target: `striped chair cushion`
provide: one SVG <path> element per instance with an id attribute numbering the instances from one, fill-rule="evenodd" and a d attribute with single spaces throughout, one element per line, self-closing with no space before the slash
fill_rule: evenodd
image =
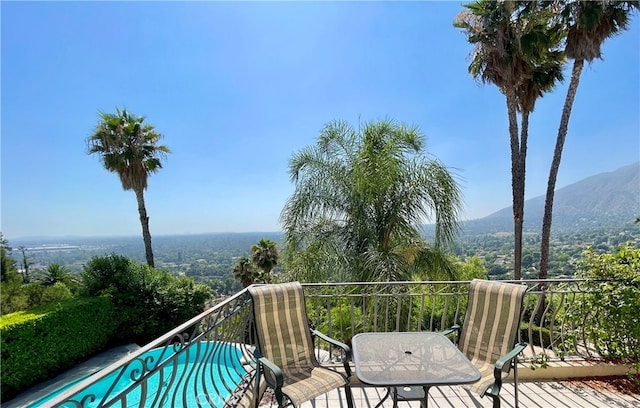
<path id="1" fill-rule="evenodd" d="M 297 370 L 299 371 L 287 370 L 285 373 L 285 383 L 282 389 L 283 393 L 290 399 L 294 406 L 297 406 L 304 402 L 317 397 L 346 384 L 346 380 L 340 373 L 321 367 L 315 367 Z"/>
<path id="2" fill-rule="evenodd" d="M 306 313 L 306 308 L 302 286 L 297 282 L 274 285 L 256 286 L 248 288 L 253 299 L 259 348 L 262 355 L 280 367 L 285 377 L 285 381 L 282 391 L 291 401 L 295 405 L 312 399 L 338 387 L 344 386 L 347 382 L 344 376 L 334 371 L 321 367 L 314 355 L 314 349 Z"/>
<path id="3" fill-rule="evenodd" d="M 526 286 L 493 281 L 473 280 L 470 287 L 468 305 L 459 341 L 459 348 L 481 372 L 481 380 L 473 384 L 470 388 L 481 395 L 493 384 L 494 373 L 493 372 L 496 361 L 513 349 L 516 341 L 521 317 L 522 300 L 526 291 Z M 505 365 L 503 378 L 508 375 L 509 365 Z"/>

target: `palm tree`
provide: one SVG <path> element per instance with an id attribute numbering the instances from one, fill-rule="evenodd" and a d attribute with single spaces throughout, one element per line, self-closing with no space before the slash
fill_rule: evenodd
<path id="1" fill-rule="evenodd" d="M 233 268 L 233 272 L 235 277 L 240 281 L 243 287 L 247 287 L 253 284 L 258 278 L 258 274 L 253 263 L 246 257 L 240 257 Z"/>
<path id="2" fill-rule="evenodd" d="M 289 173 L 296 188 L 280 215 L 285 234 L 286 258 L 294 270 L 288 272 L 314 280 L 390 281 L 406 278 L 420 265 L 422 276 L 436 277 L 441 276 L 452 277 L 453 269 L 444 252 L 457 233 L 457 219 L 461 206 L 461 195 L 454 178 L 439 161 L 427 159 L 423 152 L 424 138 L 417 128 L 387 120 L 365 123 L 361 130 L 356 131 L 346 122 L 334 121 L 327 124 L 321 132 L 315 144 L 295 153 L 290 160 Z M 420 228 L 429 221 L 435 221 L 435 235 L 433 247 L 421 237 Z"/>
<path id="3" fill-rule="evenodd" d="M 553 26 L 547 10 L 537 7 L 534 2 L 511 1 L 488 1 L 482 0 L 464 5 L 467 10 L 459 14 L 454 23 L 455 27 L 463 29 L 469 42 L 474 45 L 469 71 L 473 77 L 482 82 L 495 84 L 505 96 L 507 108 L 511 154 L 512 195 L 514 226 L 514 279 L 521 279 L 521 274 L 526 162 L 529 120 L 529 115 L 534 109 L 536 100 L 554 87 L 556 83 L 562 79 L 562 54 L 558 49 L 563 34 L 557 27 Z M 517 115 L 519 111 L 522 116 L 521 130 L 519 135 Z"/>
<path id="4" fill-rule="evenodd" d="M 262 270 L 262 279 L 266 282 L 271 282 L 271 270 L 278 264 L 279 258 L 278 250 L 274 241 L 264 238 L 262 238 L 259 242 L 251 247 L 252 262 L 260 269 Z"/>
<path id="5" fill-rule="evenodd" d="M 605 40 L 614 36 L 628 28 L 631 14 L 639 8 L 639 1 L 619 1 L 607 0 L 605 1 L 559 1 L 552 4 L 559 12 L 559 17 L 563 19 L 568 33 L 566 40 L 565 53 L 567 58 L 573 59 L 573 67 L 560 121 L 552 162 L 550 168 L 545 200 L 541 239 L 539 279 L 546 279 L 548 275 L 549 251 L 553 204 L 557 174 L 567 133 L 570 116 L 585 60 L 590 63 L 595 59 L 601 59 L 601 47 Z"/>
<path id="6" fill-rule="evenodd" d="M 162 168 L 162 160 L 170 151 L 168 147 L 157 144 L 162 137 L 152 125 L 144 123 L 145 117 L 132 115 L 125 109 L 121 110 L 117 109 L 116 114 L 100 113 L 100 120 L 94 132 L 87 140 L 89 154 L 99 154 L 106 169 L 110 172 L 117 173 L 120 179 L 124 190 L 133 190 L 136 196 L 146 254 L 146 259 L 149 266 L 154 267 L 154 263 L 148 219 L 144 198 L 144 191 L 147 187 L 149 175 L 158 171 Z"/>
<path id="7" fill-rule="evenodd" d="M 60 282 L 66 285 L 70 290 L 75 291 L 78 286 L 78 279 L 75 278 L 74 275 L 65 268 L 56 263 L 52 263 L 46 268 L 44 276 L 40 280 L 40 284 L 47 286 L 51 286 L 56 283 Z"/>

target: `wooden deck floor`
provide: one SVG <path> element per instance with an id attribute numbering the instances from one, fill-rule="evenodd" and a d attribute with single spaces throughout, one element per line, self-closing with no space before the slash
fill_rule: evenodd
<path id="1" fill-rule="evenodd" d="M 580 380 L 565 380 L 557 382 L 545 381 L 525 382 L 519 383 L 519 408 L 562 408 L 566 407 L 577 408 L 635 408 L 640 407 L 640 395 L 618 391 L 600 386 L 592 381 Z M 481 398 L 467 391 L 461 387 L 435 387 L 430 390 L 428 408 L 452 408 L 456 407 L 487 408 L 492 407 L 492 401 L 489 397 Z M 355 408 L 373 408 L 379 403 L 385 394 L 386 389 L 363 387 L 353 387 Z M 344 391 L 340 390 L 328 394 L 313 401 L 303 404 L 301 408 L 347 408 L 343 398 Z M 509 408 L 514 408 L 514 388 L 512 383 L 506 383 L 502 391 L 502 407 Z M 399 402 L 399 408 L 420 408 L 420 402 Z M 391 400 L 387 399 L 381 407 L 389 408 L 393 405 Z M 276 406 L 263 399 L 262 404 L 267 407 Z"/>

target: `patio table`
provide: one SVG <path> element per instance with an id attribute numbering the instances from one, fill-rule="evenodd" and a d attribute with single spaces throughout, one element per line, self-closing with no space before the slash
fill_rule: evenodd
<path id="1" fill-rule="evenodd" d="M 353 360 L 357 377 L 363 383 L 374 386 L 387 387 L 387 393 L 376 407 L 380 406 L 392 394 L 395 408 L 398 401 L 420 400 L 423 407 L 427 407 L 429 388 L 433 386 L 465 384 L 480 380 L 480 374 L 476 367 L 471 363 L 447 337 L 435 332 L 394 332 L 382 333 L 374 332 L 358 334 L 352 338 Z"/>

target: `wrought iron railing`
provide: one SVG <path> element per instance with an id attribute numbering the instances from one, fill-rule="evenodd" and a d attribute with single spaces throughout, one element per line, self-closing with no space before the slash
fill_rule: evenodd
<path id="1" fill-rule="evenodd" d="M 466 309 L 469 286 L 469 281 L 431 281 L 427 282 L 385 282 L 363 283 L 305 284 L 305 293 L 309 304 L 308 311 L 312 325 L 331 336 L 348 344 L 354 335 L 361 332 L 382 331 L 439 331 L 463 322 Z M 598 357 L 581 334 L 582 329 L 581 322 L 569 317 L 574 316 L 570 313 L 579 295 L 588 292 L 585 279 L 549 279 L 540 280 L 510 281 L 527 285 L 528 290 L 524 300 L 520 339 L 530 344 L 525 359 L 534 360 L 544 356 L 545 360 L 573 358 L 593 358 Z"/>
<path id="2" fill-rule="evenodd" d="M 248 406 L 259 390 L 255 390 L 251 300 L 245 289 L 235 295 L 222 301 L 205 312 L 134 353 L 80 382 L 46 404 L 57 407 L 155 407 L 162 406 L 227 407 Z M 424 282 L 333 283 L 304 284 L 308 314 L 312 326 L 329 335 L 348 344 L 356 333 L 372 331 L 438 331 L 463 321 L 467 300 L 469 281 L 431 281 Z M 531 344 L 526 358 L 535 359 L 542 355 L 546 358 L 593 357 L 593 352 L 579 334 L 580 322 L 566 318 L 578 296 L 585 291 L 585 281 L 578 279 L 517 281 L 528 286 L 529 290 L 525 296 L 521 338 Z"/>
<path id="3" fill-rule="evenodd" d="M 38 406 L 69 407 L 229 407 L 248 406 L 255 392 L 254 385 L 255 366 L 252 352 L 254 343 L 251 330 L 251 302 L 247 292 L 243 290 L 163 336 L 110 366 L 90 376 L 50 401 L 43 402 Z"/>

